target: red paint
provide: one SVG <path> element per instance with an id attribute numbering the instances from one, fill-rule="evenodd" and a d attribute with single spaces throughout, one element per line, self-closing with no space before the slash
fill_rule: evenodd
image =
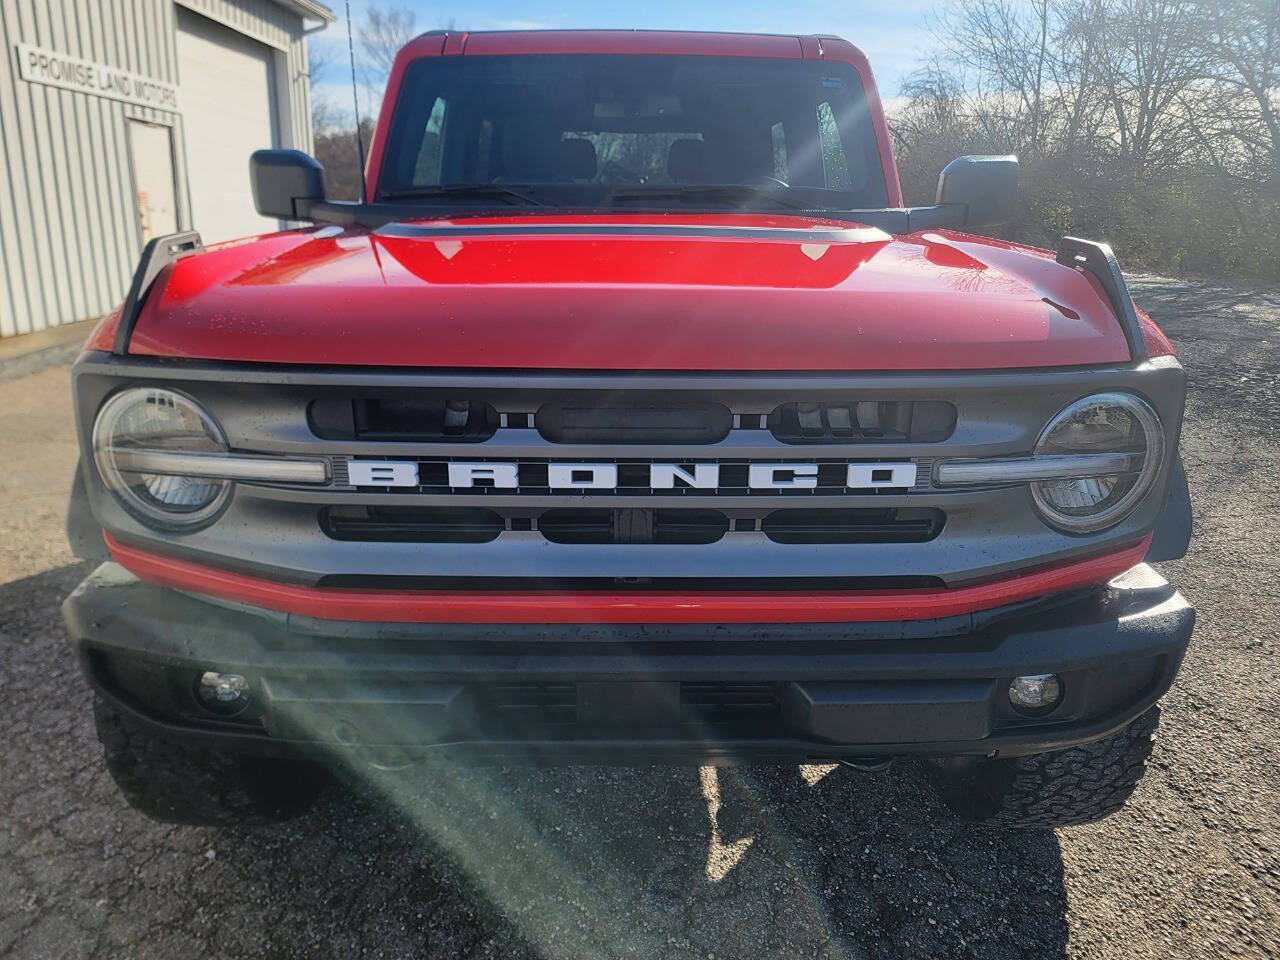
<path id="1" fill-rule="evenodd" d="M 1176 351 L 1171 342 L 1151 317 L 1144 310 L 1135 306 L 1140 322 L 1145 346 L 1149 357 L 1170 356 L 1176 357 Z"/>
<path id="2" fill-rule="evenodd" d="M 117 308 L 116 310 L 104 317 L 97 323 L 84 344 L 84 350 L 112 351 L 114 342 L 120 319 L 122 308 Z"/>
<path id="3" fill-rule="evenodd" d="M 735 592 L 573 593 L 569 592 L 473 593 L 316 588 L 261 579 L 172 558 L 128 546 L 104 534 L 115 561 L 143 580 L 162 586 L 187 590 L 287 613 L 323 619 L 381 622 L 558 623 L 709 623 L 832 622 L 920 620 L 962 614 L 1080 587 L 1102 584 L 1142 561 L 1152 537 L 1124 550 L 987 583 L 948 589 L 903 589 L 866 592 L 777 593 Z"/>
<path id="4" fill-rule="evenodd" d="M 662 31 L 579 30 L 575 31 L 524 31 L 435 34 L 420 36 L 402 48 L 394 60 L 386 88 L 382 108 L 366 164 L 366 187 L 369 198 L 377 195 L 377 184 L 385 151 L 387 128 L 408 67 L 416 59 L 445 55 L 486 56 L 507 55 L 567 55 L 572 54 L 752 57 L 788 59 L 818 58 L 850 64 L 859 74 L 878 141 L 888 192 L 889 207 L 904 205 L 888 128 L 872 70 L 864 53 L 849 42 L 831 37 L 820 37 Z"/>
<path id="5" fill-rule="evenodd" d="M 381 237 L 356 228 L 330 238 L 299 230 L 222 246 L 176 263 L 146 302 L 130 347 L 138 355 L 294 364 L 626 370 L 957 370 L 1102 364 L 1128 361 L 1127 343 L 1109 307 L 1086 277 L 1054 262 L 1050 253 L 945 230 L 824 246 L 796 239 L 720 238 L 645 234 L 642 224 L 808 229 L 849 224 L 801 216 L 645 214 L 577 216 L 562 215 L 459 219 L 467 224 L 637 224 L 635 235 L 491 235 L 449 239 Z"/>

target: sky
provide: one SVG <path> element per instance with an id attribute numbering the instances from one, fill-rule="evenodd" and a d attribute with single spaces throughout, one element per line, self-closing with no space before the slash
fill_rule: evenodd
<path id="1" fill-rule="evenodd" d="M 374 5 L 402 7 L 414 11 L 417 31 L 443 28 L 451 23 L 460 30 L 614 28 L 712 30 L 796 34 L 835 34 L 851 41 L 868 55 L 883 98 L 891 105 L 904 79 L 920 62 L 932 47 L 927 23 L 938 0 L 897 0 L 869 3 L 856 0 L 797 0 L 765 6 L 714 0 L 648 0 L 644 2 L 610 3 L 605 0 L 471 0 L 459 5 L 423 0 L 376 0 Z M 350 103 L 351 93 L 344 59 L 312 82 L 314 90 L 341 110 Z M 339 44 L 345 58 L 346 26 L 343 0 L 324 0 L 340 18 L 317 38 L 324 44 Z M 351 0 L 351 16 L 359 25 L 370 0 Z"/>

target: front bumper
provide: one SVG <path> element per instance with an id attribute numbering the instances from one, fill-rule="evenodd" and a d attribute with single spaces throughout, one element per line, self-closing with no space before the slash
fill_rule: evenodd
<path id="1" fill-rule="evenodd" d="M 229 604 L 143 583 L 114 563 L 103 563 L 63 604 L 66 624 L 93 687 L 156 734 L 271 756 L 456 755 L 483 760 L 618 762 L 766 760 L 811 761 L 900 754 L 1010 756 L 1056 749 L 1107 736 L 1147 709 L 1171 685 L 1190 638 L 1195 614 L 1182 596 L 1148 566 L 1138 565 L 1106 586 L 943 619 L 861 623 L 593 625 L 378 623 L 318 620 Z M 242 674 L 250 680 L 250 703 L 242 714 L 230 719 L 208 713 L 193 695 L 196 680 L 205 669 Z M 1061 705 L 1044 717 L 1021 717 L 1007 704 L 1006 687 L 1012 676 L 1057 672 L 1066 686 Z"/>

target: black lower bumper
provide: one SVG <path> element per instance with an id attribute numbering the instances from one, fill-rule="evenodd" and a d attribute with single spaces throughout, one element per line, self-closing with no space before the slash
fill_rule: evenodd
<path id="1" fill-rule="evenodd" d="M 1055 749 L 1107 736 L 1147 709 L 1171 685 L 1193 630 L 1194 609 L 1150 567 L 1139 566 L 1108 586 L 943 620 L 880 623 L 567 625 L 370 624 L 311 620 L 222 604 L 142 583 L 111 562 L 88 577 L 63 605 L 66 622 L 94 688 L 159 734 L 267 755 L 456 753 L 487 760 L 618 762 L 765 760 L 826 760 L 883 755 L 1017 755 Z M 1008 682 L 1016 675 L 1058 673 L 1066 692 L 1047 716 L 1020 716 L 1007 701 Z M 248 678 L 249 706 L 232 718 L 206 711 L 193 691 L 206 669 Z"/>

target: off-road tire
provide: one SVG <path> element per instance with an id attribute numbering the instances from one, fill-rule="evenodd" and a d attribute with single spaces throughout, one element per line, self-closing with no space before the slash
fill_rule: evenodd
<path id="1" fill-rule="evenodd" d="M 307 762 L 250 758 L 175 742 L 149 733 L 101 697 L 95 697 L 94 718 L 107 769 L 131 807 L 160 822 L 209 826 L 250 825 L 288 819 L 309 809 L 327 779 L 319 768 Z"/>
<path id="2" fill-rule="evenodd" d="M 1053 828 L 1097 821 L 1121 809 L 1146 771 L 1159 719 L 1159 708 L 1154 706 L 1117 733 L 1105 739 L 1074 748 L 1016 758 L 974 761 L 963 759 L 932 761 L 928 767 L 936 790 L 947 806 L 963 819 L 1011 828 Z"/>

